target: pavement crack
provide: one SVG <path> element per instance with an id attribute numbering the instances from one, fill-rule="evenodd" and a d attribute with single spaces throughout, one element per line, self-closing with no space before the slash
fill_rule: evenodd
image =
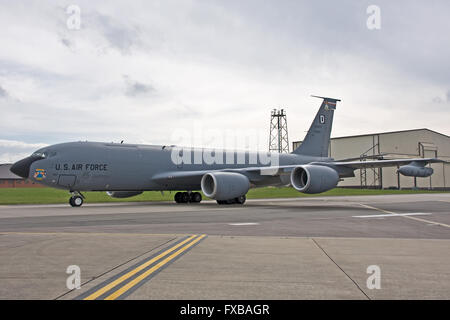
<path id="1" fill-rule="evenodd" d="M 170 239 L 134 257 L 122 263 L 115 266 L 96 276 L 91 277 L 90 279 L 81 284 L 81 288 L 82 287 L 90 282 L 103 276 L 106 274 L 111 272 L 129 263 L 134 260 L 139 258 L 175 240 L 178 237 L 174 237 Z M 72 292 L 76 290 L 77 289 L 72 289 L 54 298 L 54 300 L 57 300 Z"/>
<path id="2" fill-rule="evenodd" d="M 372 300 L 371 299 L 362 289 L 355 280 L 350 277 L 350 275 L 345 272 L 344 269 L 339 266 L 336 261 L 332 259 L 330 255 L 318 244 L 314 238 L 311 238 L 314 243 L 337 267 L 348 277 L 368 300 Z"/>

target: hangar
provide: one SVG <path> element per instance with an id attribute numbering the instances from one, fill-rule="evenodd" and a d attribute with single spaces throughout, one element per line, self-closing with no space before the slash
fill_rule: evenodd
<path id="1" fill-rule="evenodd" d="M 341 187 L 376 188 L 416 188 L 431 189 L 450 189 L 450 136 L 426 128 L 409 130 L 377 133 L 330 138 L 329 156 L 337 160 L 352 158 L 356 160 L 383 159 L 421 157 L 438 157 L 448 163 L 438 163 L 429 165 L 434 169 L 434 174 L 427 178 L 416 178 L 403 176 L 397 173 L 397 168 L 384 168 L 355 170 L 355 177 L 345 179 L 337 185 Z M 300 145 L 302 141 L 295 141 L 292 146 L 294 150 Z"/>

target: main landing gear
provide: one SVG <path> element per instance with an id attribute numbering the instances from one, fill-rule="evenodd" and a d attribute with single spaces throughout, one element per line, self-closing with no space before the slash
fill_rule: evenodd
<path id="1" fill-rule="evenodd" d="M 246 200 L 246 196 L 244 195 L 236 198 L 225 200 L 216 200 L 218 204 L 222 205 L 225 204 L 244 204 Z"/>
<path id="2" fill-rule="evenodd" d="M 197 203 L 201 202 L 202 198 L 201 194 L 198 192 L 177 192 L 174 197 L 175 202 L 178 203 Z M 246 200 L 246 196 L 244 195 L 239 197 L 231 199 L 225 200 L 216 200 L 218 204 L 222 205 L 229 204 L 244 204 Z"/>
<path id="3" fill-rule="evenodd" d="M 84 200 L 84 196 L 79 192 L 71 192 L 72 196 L 69 199 L 69 204 L 73 207 L 79 207 L 83 204 Z"/>
<path id="4" fill-rule="evenodd" d="M 177 192 L 174 197 L 175 202 L 178 203 L 197 203 L 201 202 L 202 198 L 201 194 L 198 192 Z"/>

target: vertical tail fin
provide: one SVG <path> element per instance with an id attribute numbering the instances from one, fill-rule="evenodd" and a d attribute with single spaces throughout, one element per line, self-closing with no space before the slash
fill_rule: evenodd
<path id="1" fill-rule="evenodd" d="M 324 99 L 303 141 L 299 147 L 291 153 L 320 157 L 328 157 L 328 151 L 334 111 L 336 107 L 337 102 L 342 100 L 332 98 L 313 96 L 319 98 Z"/>

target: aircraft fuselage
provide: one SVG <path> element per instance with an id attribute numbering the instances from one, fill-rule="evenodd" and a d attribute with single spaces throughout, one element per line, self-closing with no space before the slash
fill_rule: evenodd
<path id="1" fill-rule="evenodd" d="M 200 184 L 188 180 L 184 183 L 177 182 L 172 184 L 168 181 L 160 182 L 153 179 L 156 174 L 163 172 L 171 172 L 213 170 L 255 167 L 261 167 L 303 164 L 313 161 L 323 160 L 324 158 L 308 157 L 291 154 L 282 154 L 202 149 L 179 148 L 170 146 L 162 146 L 91 142 L 71 142 L 51 146 L 40 149 L 35 154 L 41 154 L 43 157 L 29 163 L 29 178 L 46 186 L 63 189 L 81 191 L 118 191 L 125 190 L 129 191 L 200 190 Z M 289 180 L 279 176 L 272 177 L 265 177 L 259 184 L 256 180 L 251 186 L 284 185 L 289 184 Z"/>

